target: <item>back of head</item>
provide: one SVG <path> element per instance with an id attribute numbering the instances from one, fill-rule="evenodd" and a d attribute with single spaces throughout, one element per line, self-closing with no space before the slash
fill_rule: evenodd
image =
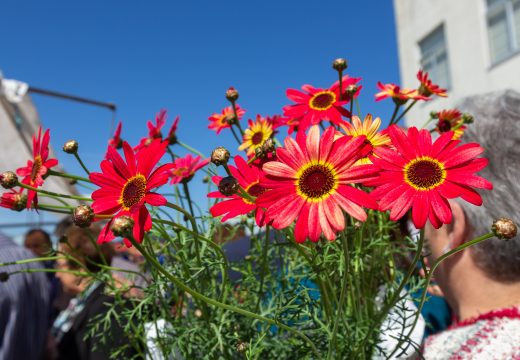
<path id="1" fill-rule="evenodd" d="M 478 142 L 485 150 L 484 157 L 488 158 L 490 164 L 478 174 L 493 183 L 494 189 L 490 191 L 480 191 L 483 201 L 483 205 L 478 207 L 465 202 L 460 202 L 471 225 L 470 239 L 489 232 L 493 220 L 502 217 L 511 218 L 517 225 L 520 220 L 520 93 L 510 90 L 469 97 L 462 101 L 458 108 L 462 111 L 470 113 L 474 116 L 474 123 L 469 125 L 461 140 L 465 143 Z M 515 282 L 520 281 L 520 235 L 507 241 L 494 238 L 485 241 L 471 248 L 472 255 L 477 265 L 490 277 L 501 282 Z"/>

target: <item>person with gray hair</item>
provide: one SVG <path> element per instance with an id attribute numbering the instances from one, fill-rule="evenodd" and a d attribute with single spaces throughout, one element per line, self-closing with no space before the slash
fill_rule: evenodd
<path id="1" fill-rule="evenodd" d="M 520 236 L 516 235 L 508 241 L 494 237 L 450 257 L 440 264 L 435 273 L 435 278 L 458 320 L 445 331 L 427 339 L 424 345 L 424 358 L 429 359 L 507 359 L 520 358 Z M 453 213 L 452 223 L 435 230 L 429 223 L 425 229 L 425 237 L 431 252 L 429 259 L 431 263 L 447 252 L 466 242 L 489 232 L 493 220 L 503 217 L 511 218 L 516 224 L 520 219 L 520 94 L 510 90 L 469 97 L 460 104 L 459 109 L 474 115 L 475 122 L 469 126 L 461 138 L 462 142 L 478 142 L 485 150 L 485 157 L 489 159 L 489 165 L 478 174 L 494 184 L 494 190 L 479 192 L 483 200 L 483 206 L 475 206 L 466 202 L 450 201 Z"/>

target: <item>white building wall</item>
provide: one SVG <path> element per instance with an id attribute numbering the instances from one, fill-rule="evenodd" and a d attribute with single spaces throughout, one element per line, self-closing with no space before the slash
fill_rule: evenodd
<path id="1" fill-rule="evenodd" d="M 396 20 L 398 48 L 402 86 L 408 88 L 417 88 L 418 84 L 416 74 L 420 67 L 421 56 L 419 42 L 443 23 L 451 80 L 451 86 L 448 90 L 448 98 L 435 98 L 428 102 L 420 102 L 407 114 L 406 121 L 408 125 L 421 126 L 429 117 L 430 112 L 454 107 L 461 98 L 471 95 L 509 88 L 520 91 L 520 54 L 516 54 L 501 62 L 492 66 L 489 51 L 485 0 L 394 0 L 394 8 Z"/>

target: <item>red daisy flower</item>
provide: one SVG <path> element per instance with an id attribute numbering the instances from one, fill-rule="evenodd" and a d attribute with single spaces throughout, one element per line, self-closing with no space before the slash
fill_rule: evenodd
<path id="1" fill-rule="evenodd" d="M 214 198 L 227 199 L 216 204 L 210 208 L 210 212 L 214 217 L 223 215 L 222 222 L 240 215 L 244 215 L 256 210 L 255 216 L 256 222 L 258 226 L 265 226 L 264 218 L 265 214 L 264 210 L 256 205 L 255 203 L 243 198 L 238 195 L 226 196 L 217 191 L 208 194 L 207 197 Z M 262 171 L 257 167 L 248 165 L 246 161 L 241 156 L 235 156 L 235 166 L 229 165 L 229 169 L 240 185 L 248 194 L 255 198 L 264 193 L 267 189 L 263 186 L 260 183 L 264 176 Z M 213 176 L 212 181 L 218 186 L 222 177 L 218 176 Z"/>
<path id="2" fill-rule="evenodd" d="M 372 165 L 352 166 L 356 161 L 364 157 L 370 150 L 370 146 L 366 144 L 364 136 L 353 138 L 346 135 L 334 141 L 335 130 L 332 126 L 328 128 L 320 140 L 320 131 L 318 126 L 312 126 L 308 134 L 299 131 L 296 140 L 286 136 L 284 148 L 277 148 L 277 161 L 265 163 L 262 168 L 268 179 L 260 184 L 271 189 L 258 197 L 257 205 L 266 208 L 266 219 L 273 222 L 274 228 L 286 228 L 296 219 L 295 238 L 297 242 L 303 242 L 307 238 L 314 242 L 318 241 L 322 233 L 330 240 L 334 240 L 337 232 L 344 229 L 344 215 L 341 208 L 358 220 L 365 221 L 367 216 L 362 206 L 376 209 L 378 204 L 367 194 L 349 184 L 363 182 L 375 176 L 378 169 Z"/>
<path id="3" fill-rule="evenodd" d="M 122 130 L 122 122 L 120 121 L 115 131 L 114 136 L 110 139 L 109 140 L 108 145 L 116 149 L 120 149 L 122 146 L 121 132 Z"/>
<path id="4" fill-rule="evenodd" d="M 148 137 L 142 138 L 139 144 L 133 148 L 135 152 L 143 148 L 148 146 L 156 139 L 162 139 L 162 134 L 161 132 L 162 128 L 165 124 L 167 116 L 167 111 L 163 109 L 156 115 L 155 121 L 156 123 L 155 125 L 149 120 L 147 124 L 149 131 Z"/>
<path id="5" fill-rule="evenodd" d="M 29 160 L 28 161 L 26 166 L 17 169 L 17 174 L 24 177 L 20 182 L 36 188 L 42 186 L 44 182 L 43 176 L 44 176 L 50 168 L 55 166 L 59 163 L 57 159 L 48 159 L 49 155 L 49 148 L 50 134 L 49 129 L 46 130 L 42 139 L 41 132 L 42 130 L 40 126 L 38 133 L 38 136 L 33 136 L 33 161 Z M 37 192 L 32 190 L 28 190 L 27 201 L 27 208 L 30 208 L 33 202 L 36 208 L 38 201 L 37 196 Z"/>
<path id="6" fill-rule="evenodd" d="M 115 237 L 110 230 L 110 226 L 115 218 L 125 215 L 134 218 L 133 238 L 141 243 L 145 232 L 150 230 L 152 226 L 152 221 L 149 213 L 145 205 L 160 206 L 166 204 L 166 200 L 163 196 L 150 191 L 167 183 L 172 164 L 168 164 L 157 167 L 159 161 L 165 153 L 168 144 L 157 139 L 151 142 L 149 146 L 141 149 L 135 154 L 127 142 L 123 142 L 124 160 L 114 148 L 109 147 L 107 159 L 100 163 L 102 173 L 91 173 L 89 177 L 92 182 L 102 188 L 93 192 L 92 196 L 93 200 L 92 207 L 96 215 L 110 215 L 114 216 L 103 229 L 98 238 L 98 243 L 104 243 L 113 240 Z M 125 239 L 126 246 L 131 247 L 130 241 Z"/>
<path id="7" fill-rule="evenodd" d="M 474 174 L 488 165 L 488 160 L 484 158 L 476 158 L 485 150 L 476 143 L 470 143 L 459 146 L 460 141 L 452 140 L 453 132 L 443 133 L 433 144 L 429 130 L 423 129 L 419 131 L 415 127 L 409 128 L 407 134 L 396 126 L 390 126 L 388 133 L 397 152 L 382 148 L 376 148 L 374 153 L 378 156 L 371 159 L 380 169 L 380 178 L 370 184 L 379 186 L 370 194 L 379 200 L 380 211 L 390 210 L 390 220 L 398 220 L 412 207 L 412 220 L 417 228 L 423 228 L 428 218 L 435 228 L 451 222 L 452 214 L 448 199 L 459 197 L 475 205 L 482 205 L 481 196 L 472 188 L 492 189 L 492 183 Z"/>
<path id="8" fill-rule="evenodd" d="M 177 116 L 174 121 L 169 131 L 167 139 L 168 139 L 168 143 L 171 145 L 177 143 L 177 138 L 176 133 L 178 125 L 179 120 L 180 120 L 179 116 Z"/>
<path id="9" fill-rule="evenodd" d="M 208 118 L 211 122 L 208 126 L 209 129 L 214 129 L 218 135 L 222 129 L 228 128 L 232 127 L 231 126 L 228 120 L 233 118 L 234 114 L 232 106 L 228 106 L 222 110 L 221 114 L 216 113 L 212 115 Z M 236 104 L 236 109 L 238 118 L 237 121 L 238 121 L 242 118 L 246 111 Z"/>
<path id="10" fill-rule="evenodd" d="M 0 207 L 7 208 L 16 211 L 21 211 L 26 208 L 27 200 L 27 195 L 23 193 L 24 188 L 20 188 L 19 191 L 13 190 L 15 189 L 10 189 L 9 192 L 5 192 L 1 195 L 0 202 Z"/>
<path id="11" fill-rule="evenodd" d="M 390 97 L 396 102 L 401 104 L 405 102 L 410 99 L 419 100 L 429 100 L 428 98 L 423 96 L 419 95 L 418 91 L 413 89 L 401 89 L 398 85 L 394 84 L 383 84 L 378 81 L 377 86 L 381 91 L 375 95 L 375 100 L 380 101 L 386 98 Z"/>
<path id="12" fill-rule="evenodd" d="M 430 97 L 432 95 L 436 95 L 442 97 L 447 97 L 447 92 L 446 94 L 447 89 L 441 88 L 438 84 L 433 84 L 429 77 L 428 73 L 421 70 L 419 70 L 417 74 L 417 78 L 420 82 L 420 86 L 418 91 L 420 95 L 422 95 L 426 97 Z"/>
<path id="13" fill-rule="evenodd" d="M 462 113 L 457 109 L 451 109 L 447 110 L 443 110 L 437 113 L 437 117 L 438 119 L 437 124 L 434 130 L 441 134 L 450 131 L 454 132 L 453 136 L 453 140 L 459 139 L 463 134 L 466 127 L 463 125 L 464 121 L 462 117 Z"/>
<path id="14" fill-rule="evenodd" d="M 284 116 L 291 118 L 298 118 L 300 126 L 299 130 L 304 131 L 310 126 L 319 124 L 322 121 L 327 120 L 336 125 L 343 123 L 342 116 L 349 117 L 350 113 L 343 107 L 348 101 L 340 100 L 339 87 L 334 85 L 327 89 L 315 88 L 310 85 L 302 85 L 303 92 L 293 89 L 287 89 L 286 96 L 297 104 L 288 105 L 283 108 Z"/>
<path id="15" fill-rule="evenodd" d="M 179 158 L 175 159 L 174 163 L 170 172 L 171 179 L 170 184 L 177 184 L 182 182 L 186 182 L 190 181 L 193 177 L 196 171 L 207 165 L 209 163 L 209 159 L 201 160 L 200 156 L 193 158 L 191 154 L 189 154 L 183 158 Z"/>

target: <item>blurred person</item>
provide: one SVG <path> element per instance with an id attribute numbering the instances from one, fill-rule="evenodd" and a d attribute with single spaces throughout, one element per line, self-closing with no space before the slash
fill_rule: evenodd
<path id="1" fill-rule="evenodd" d="M 520 235 L 508 240 L 504 240 L 494 237 L 450 257 L 440 264 L 435 273 L 435 278 L 456 316 L 456 322 L 445 331 L 428 338 L 424 345 L 424 358 L 429 359 L 520 359 Z M 483 205 L 478 207 L 465 202 L 449 201 L 454 215 L 452 223 L 435 230 L 429 223 L 425 229 L 425 237 L 431 252 L 429 259 L 430 264 L 442 255 L 464 243 L 489 232 L 491 223 L 497 218 L 508 217 L 518 224 L 520 217 L 520 94 L 511 90 L 467 98 L 459 109 L 472 113 L 476 122 L 469 126 L 462 138 L 462 142 L 478 142 L 485 150 L 485 155 L 489 160 L 489 165 L 478 174 L 494 184 L 493 191 L 482 191 Z"/>
<path id="2" fill-rule="evenodd" d="M 56 359 L 87 359 L 91 360 L 104 359 L 109 359 L 111 353 L 127 342 L 127 335 L 123 331 L 122 325 L 116 320 L 111 321 L 109 329 L 104 329 L 104 333 L 100 334 L 106 342 L 101 342 L 99 338 L 88 336 L 89 330 L 89 322 L 98 316 L 106 313 L 114 306 L 115 298 L 105 293 L 105 284 L 93 277 L 102 270 L 101 264 L 110 264 L 113 254 L 113 250 L 110 244 L 102 244 L 96 247 L 97 229 L 83 229 L 73 226 L 63 229 L 63 236 L 58 247 L 58 252 L 68 258 L 56 260 L 56 269 L 65 271 L 56 273 L 63 286 L 64 291 L 74 296 L 65 310 L 61 312 L 55 321 L 52 330 L 53 338 L 56 344 Z M 124 354 L 124 358 L 131 358 L 134 354 L 129 350 Z"/>
<path id="3" fill-rule="evenodd" d="M 48 283 L 44 273 L 36 271 L 44 269 L 40 262 L 31 262 L 25 264 L 4 266 L 0 267 L 0 360 L 8 360 L 21 359 L 25 360 L 40 359 L 43 353 L 48 327 L 48 313 L 49 297 Z M 4 235 L 0 233 L 0 263 L 4 263 L 33 258 L 34 254 L 22 247 L 17 245 Z M 35 271 L 37 273 L 23 273 L 24 270 Z M 19 271 L 20 273 L 12 274 Z"/>
<path id="4" fill-rule="evenodd" d="M 24 247 L 31 251 L 38 257 L 43 257 L 49 254 L 52 250 L 52 244 L 50 236 L 48 233 L 41 229 L 31 229 L 26 233 L 24 241 Z"/>

